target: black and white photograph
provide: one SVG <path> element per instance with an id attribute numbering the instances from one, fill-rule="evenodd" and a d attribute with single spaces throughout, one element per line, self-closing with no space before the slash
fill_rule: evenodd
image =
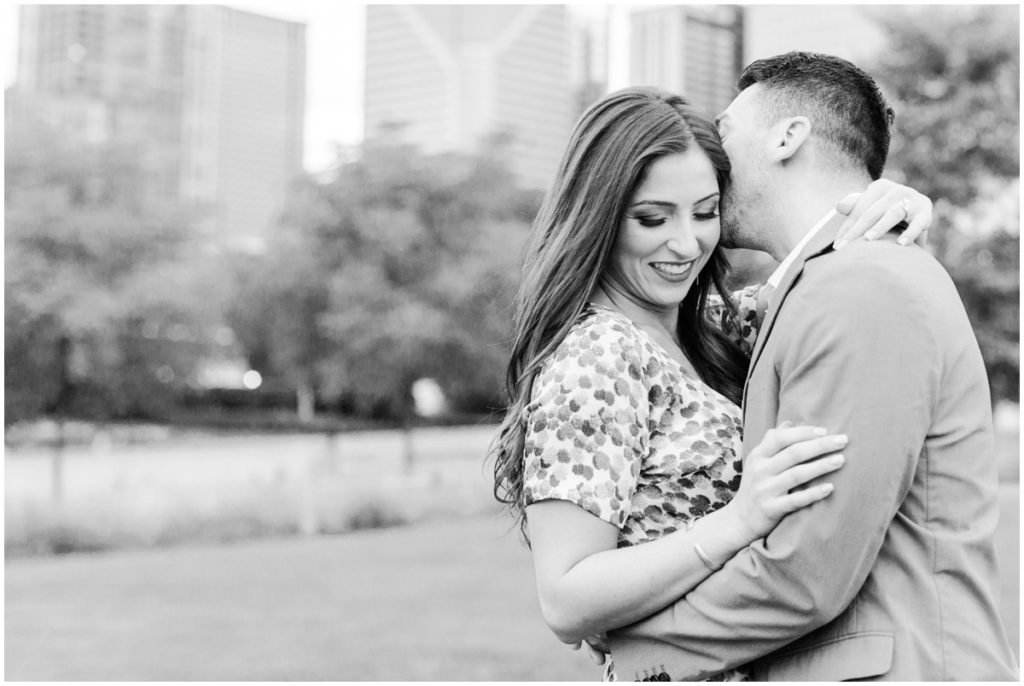
<path id="1" fill-rule="evenodd" d="M 775 681 L 1016 682 L 1020 681 L 1020 3 L 854 4 L 601 3 L 341 3 L 257 0 L 236 4 L 6 4 L 0 8 L 4 62 L 4 680 L 12 682 L 428 682 Z"/>

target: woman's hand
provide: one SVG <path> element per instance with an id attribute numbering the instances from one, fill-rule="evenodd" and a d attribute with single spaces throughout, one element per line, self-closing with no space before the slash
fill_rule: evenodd
<path id="1" fill-rule="evenodd" d="M 607 635 L 602 633 L 597 635 L 590 636 L 570 646 L 574 650 L 579 650 L 584 645 L 586 645 L 589 658 L 599 665 L 603 665 L 606 660 L 606 655 L 611 652 L 607 645 Z"/>
<path id="2" fill-rule="evenodd" d="M 747 541 L 751 542 L 767 535 L 785 515 L 819 501 L 828 496 L 834 488 L 831 483 L 818 484 L 804 489 L 792 490 L 841 467 L 845 458 L 840 454 L 814 459 L 840 450 L 847 444 L 847 437 L 840 435 L 828 435 L 825 429 L 807 426 L 793 426 L 787 421 L 777 428 L 769 430 L 762 441 L 750 453 L 745 460 L 738 492 L 728 506 L 736 518 L 735 524 Z"/>
<path id="3" fill-rule="evenodd" d="M 902 221 L 907 221 L 907 227 L 897 241 L 903 246 L 915 241 L 923 247 L 927 241 L 927 232 L 932 223 L 932 203 L 930 199 L 910 187 L 885 179 L 878 179 L 870 184 L 863 193 L 854 193 L 847 196 L 837 204 L 836 210 L 848 217 L 838 232 L 833 247 L 838 250 L 851 241 L 861 236 L 868 240 L 877 238 L 898 225 Z"/>

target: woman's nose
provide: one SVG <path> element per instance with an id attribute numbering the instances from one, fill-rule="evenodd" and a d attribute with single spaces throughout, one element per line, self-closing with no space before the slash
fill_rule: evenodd
<path id="1" fill-rule="evenodd" d="M 695 232 L 691 223 L 688 219 L 681 219 L 672 229 L 672 233 L 667 242 L 667 246 L 669 249 L 683 257 L 691 257 L 698 253 L 700 249 Z"/>

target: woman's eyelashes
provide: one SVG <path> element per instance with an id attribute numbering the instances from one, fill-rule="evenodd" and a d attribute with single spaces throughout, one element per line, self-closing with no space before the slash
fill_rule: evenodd
<path id="1" fill-rule="evenodd" d="M 709 221 L 719 218 L 719 199 L 718 194 L 714 195 L 704 199 L 696 204 L 693 208 L 693 217 L 700 221 Z"/>
<path id="2" fill-rule="evenodd" d="M 652 228 L 665 224 L 669 217 L 665 215 L 647 214 L 635 214 L 629 216 L 643 227 Z M 705 207 L 693 212 L 691 216 L 698 221 L 710 221 L 719 218 L 719 210 L 717 204 L 711 207 Z"/>
<path id="3" fill-rule="evenodd" d="M 663 225 L 667 221 L 667 217 L 656 215 L 634 215 L 633 217 L 641 226 L 651 228 Z"/>
<path id="4" fill-rule="evenodd" d="M 701 212 L 695 212 L 693 215 L 694 218 L 703 221 L 708 221 L 719 218 L 719 211 L 716 205 L 715 209 L 708 210 Z"/>

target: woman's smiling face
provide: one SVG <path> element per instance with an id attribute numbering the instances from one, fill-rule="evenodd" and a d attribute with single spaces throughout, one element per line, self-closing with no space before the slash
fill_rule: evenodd
<path id="1" fill-rule="evenodd" d="M 688 151 L 659 157 L 650 167 L 645 179 L 628 202 L 605 275 L 605 281 L 617 291 L 645 309 L 663 311 L 677 308 L 695 282 L 719 241 L 719 191 L 715 171 L 707 155 L 695 143 Z"/>

